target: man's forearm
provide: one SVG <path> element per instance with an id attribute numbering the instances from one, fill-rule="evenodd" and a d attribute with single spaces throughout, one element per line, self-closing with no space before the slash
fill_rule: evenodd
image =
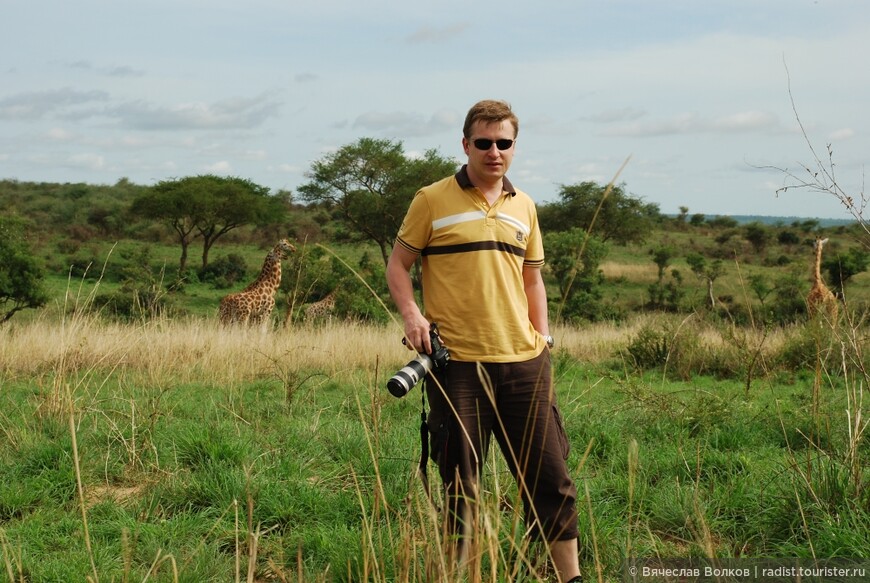
<path id="1" fill-rule="evenodd" d="M 529 318 L 534 328 L 541 334 L 546 336 L 550 334 L 549 328 L 546 290 L 539 269 L 534 269 L 524 273 L 524 288 L 528 303 Z"/>
<path id="2" fill-rule="evenodd" d="M 394 302 L 403 320 L 405 335 L 411 346 L 418 351 L 432 352 L 428 333 L 429 325 L 417 304 L 410 275 L 410 270 L 416 257 L 397 245 L 394 250 L 388 262 L 386 273 L 387 284 Z"/>

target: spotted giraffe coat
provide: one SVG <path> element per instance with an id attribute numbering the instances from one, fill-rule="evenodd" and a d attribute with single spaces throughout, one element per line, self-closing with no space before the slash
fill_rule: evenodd
<path id="1" fill-rule="evenodd" d="M 281 281 L 281 261 L 297 249 L 286 239 L 282 239 L 269 253 L 266 258 L 262 269 L 257 279 L 240 292 L 229 294 L 220 301 L 219 317 L 222 324 L 259 324 L 267 320 L 275 306 L 275 295 Z"/>

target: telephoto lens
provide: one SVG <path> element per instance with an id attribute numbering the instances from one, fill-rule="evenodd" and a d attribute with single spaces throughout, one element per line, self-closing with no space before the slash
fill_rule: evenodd
<path id="1" fill-rule="evenodd" d="M 427 374 L 434 369 L 438 371 L 444 370 L 450 358 L 448 349 L 441 342 L 436 323 L 431 323 L 429 332 L 432 349 L 431 356 L 420 352 L 417 357 L 412 360 L 387 381 L 388 390 L 397 398 L 403 397 Z"/>
<path id="2" fill-rule="evenodd" d="M 391 394 L 398 398 L 404 397 L 432 368 L 433 362 L 431 358 L 425 354 L 419 354 L 416 358 L 412 360 L 392 377 L 388 380 L 387 387 Z"/>

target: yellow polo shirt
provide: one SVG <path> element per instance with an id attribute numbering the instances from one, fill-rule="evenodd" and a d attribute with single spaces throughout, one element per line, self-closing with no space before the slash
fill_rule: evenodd
<path id="1" fill-rule="evenodd" d="M 444 343 L 454 360 L 473 362 L 521 362 L 539 356 L 546 342 L 535 330 L 528 316 L 528 302 L 524 289 L 522 273 L 524 265 L 539 267 L 544 263 L 543 246 L 534 203 L 528 195 L 514 188 L 505 177 L 503 195 L 490 207 L 481 191 L 472 185 L 464 165 L 457 174 L 421 189 L 413 199 L 397 237 L 397 242 L 413 253 L 422 255 L 423 292 L 424 314 L 429 321 L 437 323 Z"/>

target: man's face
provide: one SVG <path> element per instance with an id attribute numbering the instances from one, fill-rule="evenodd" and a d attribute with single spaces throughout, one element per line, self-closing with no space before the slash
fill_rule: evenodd
<path id="1" fill-rule="evenodd" d="M 468 157 L 468 167 L 471 178 L 481 180 L 487 183 L 492 183 L 501 179 L 509 169 L 514 153 L 515 146 L 513 142 L 515 138 L 515 130 L 510 121 L 505 120 L 501 122 L 493 123 L 475 122 L 471 127 L 471 136 L 467 139 L 463 137 L 462 143 L 465 152 Z M 511 141 L 510 146 L 505 149 L 499 149 L 499 145 L 507 145 L 504 140 Z M 485 149 L 480 149 L 481 145 L 489 146 Z M 481 144 L 481 139 L 486 143 Z"/>

